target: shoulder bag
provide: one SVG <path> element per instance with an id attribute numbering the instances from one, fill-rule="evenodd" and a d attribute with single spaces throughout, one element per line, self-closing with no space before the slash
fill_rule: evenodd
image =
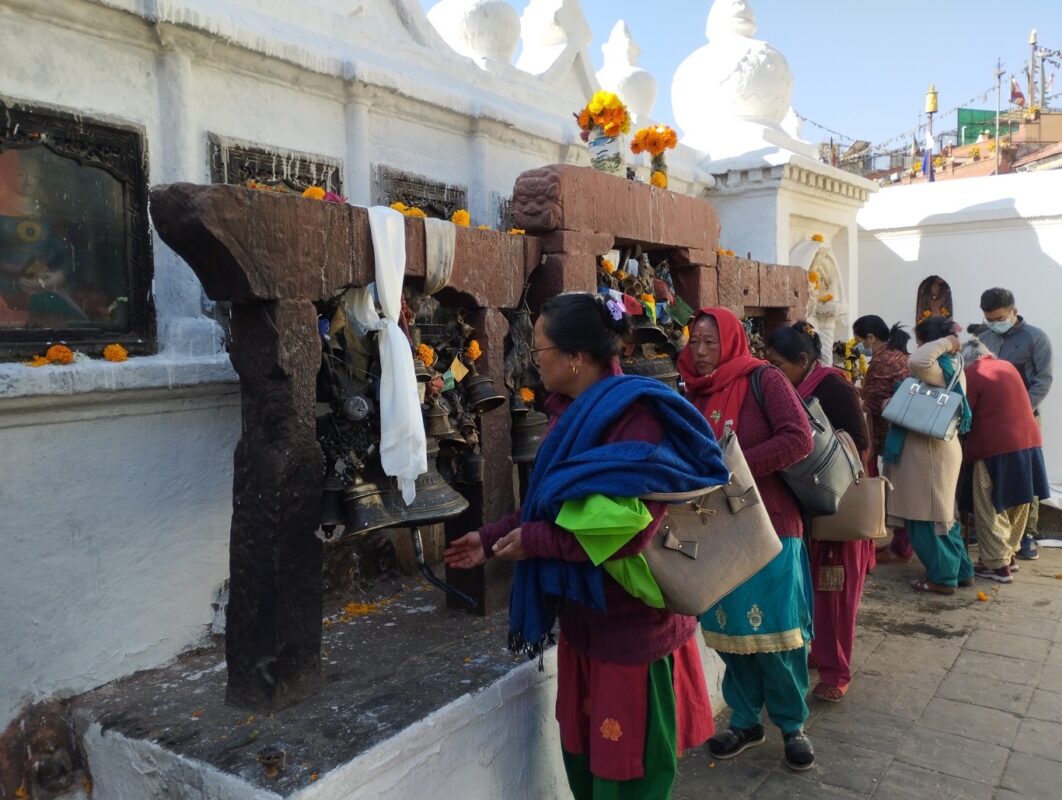
<path id="1" fill-rule="evenodd" d="M 811 517 L 810 533 L 811 539 L 825 541 L 848 541 L 885 538 L 889 532 L 886 526 L 886 494 L 893 487 L 886 477 L 868 477 L 861 468 L 860 473 L 845 494 L 835 514 Z M 858 461 L 858 451 L 854 442 L 846 431 L 838 431 L 837 436 Z"/>
<path id="2" fill-rule="evenodd" d="M 810 515 L 835 514 L 839 507 L 841 500 L 860 472 L 858 456 L 854 458 L 842 444 L 816 398 L 812 397 L 803 402 L 812 429 L 813 447 L 812 452 L 800 461 L 781 470 L 781 476 Z M 759 406 L 769 421 L 770 417 L 765 407 L 760 380 L 761 372 L 769 367 L 761 367 L 750 373 L 750 387 Z"/>
<path id="3" fill-rule="evenodd" d="M 961 392 L 954 391 L 964 370 L 964 361 L 961 354 L 956 354 L 958 359 L 955 373 L 946 388 L 933 386 L 912 377 L 905 379 L 882 410 L 882 417 L 892 424 L 928 437 L 945 441 L 951 441 L 956 434 L 961 416 L 963 398 Z"/>
<path id="4" fill-rule="evenodd" d="M 728 484 L 688 495 L 654 494 L 641 499 L 670 502 L 664 522 L 643 553 L 670 611 L 698 617 L 742 583 L 757 573 L 782 551 L 781 545 L 733 431 L 728 427 L 720 441 L 723 460 L 731 474 Z"/>

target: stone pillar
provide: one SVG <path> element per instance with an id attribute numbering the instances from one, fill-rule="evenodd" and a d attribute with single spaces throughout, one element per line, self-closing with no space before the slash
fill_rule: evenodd
<path id="1" fill-rule="evenodd" d="M 371 176 L 369 114 L 371 103 L 364 87 L 351 87 L 348 100 L 344 107 L 346 146 L 344 191 L 352 204 L 367 206 L 371 205 Z"/>
<path id="2" fill-rule="evenodd" d="M 320 359 L 316 312 L 310 300 L 280 300 L 233 304 L 231 360 L 240 378 L 242 401 L 242 435 L 234 455 L 234 504 L 230 543 L 230 594 L 226 623 L 226 656 L 229 677 L 227 703 L 260 711 L 279 709 L 298 703 L 319 688 L 322 605 L 322 545 L 314 533 L 319 522 L 323 477 L 322 456 L 315 435 L 315 381 Z"/>

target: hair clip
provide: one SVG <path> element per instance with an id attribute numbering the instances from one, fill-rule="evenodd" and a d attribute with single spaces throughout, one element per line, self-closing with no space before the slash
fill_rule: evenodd
<path id="1" fill-rule="evenodd" d="M 624 308 L 614 299 L 610 299 L 605 304 L 613 320 L 618 321 L 622 320 L 624 313 Z"/>

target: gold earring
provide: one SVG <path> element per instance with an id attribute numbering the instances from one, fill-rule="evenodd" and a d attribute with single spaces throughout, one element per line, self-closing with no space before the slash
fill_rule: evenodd
<path id="1" fill-rule="evenodd" d="M 579 365 L 574 363 L 571 367 L 571 371 L 573 375 L 577 375 L 579 371 Z"/>

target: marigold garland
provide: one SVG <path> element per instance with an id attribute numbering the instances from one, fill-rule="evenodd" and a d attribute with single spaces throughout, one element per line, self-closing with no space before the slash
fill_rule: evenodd
<path id="1" fill-rule="evenodd" d="M 430 367 L 436 362 L 436 355 L 434 349 L 429 345 L 425 343 L 420 343 L 417 348 L 417 357 L 425 366 Z"/>
<path id="2" fill-rule="evenodd" d="M 466 355 L 470 361 L 477 361 L 482 355 L 482 350 L 477 340 L 473 339 L 469 344 L 466 351 Z"/>
<path id="3" fill-rule="evenodd" d="M 574 115 L 581 130 L 588 132 L 592 126 L 600 127 L 606 137 L 614 137 L 630 132 L 630 115 L 626 106 L 616 94 L 602 90 L 595 92 L 590 101 L 586 106 Z"/>
<path id="4" fill-rule="evenodd" d="M 103 351 L 103 356 L 105 360 L 116 363 L 123 362 L 128 359 L 128 352 L 122 345 L 115 343 L 106 346 Z"/>
<path id="5" fill-rule="evenodd" d="M 631 151 L 636 155 L 646 151 L 652 156 L 658 156 L 668 149 L 674 149 L 678 142 L 677 134 L 670 126 L 658 125 L 639 129 L 635 134 L 630 146 Z"/>
<path id="6" fill-rule="evenodd" d="M 44 356 L 49 362 L 54 364 L 69 365 L 74 361 L 74 352 L 68 347 L 61 344 L 51 345 Z"/>
<path id="7" fill-rule="evenodd" d="M 460 226 L 468 227 L 471 221 L 469 212 L 464 209 L 459 209 L 453 213 L 450 221 L 454 224 Z"/>
<path id="8" fill-rule="evenodd" d="M 519 395 L 522 401 L 526 404 L 532 403 L 535 398 L 535 394 L 533 390 L 527 387 L 521 387 L 519 390 Z"/>
<path id="9" fill-rule="evenodd" d="M 311 186 L 303 191 L 302 196 L 306 198 L 317 200 L 324 200 L 327 191 L 323 188 L 318 186 Z"/>

